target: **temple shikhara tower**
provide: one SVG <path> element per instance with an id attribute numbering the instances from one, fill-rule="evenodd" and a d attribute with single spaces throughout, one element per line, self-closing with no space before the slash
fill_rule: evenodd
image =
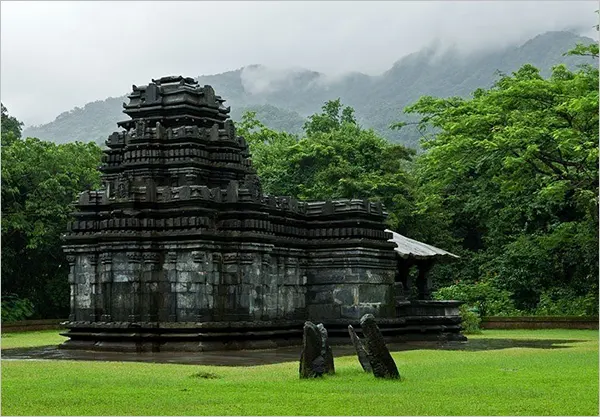
<path id="1" fill-rule="evenodd" d="M 346 325 L 356 323 L 365 312 L 374 314 L 384 335 L 390 338 L 461 337 L 458 303 L 410 299 L 405 273 L 407 256 L 384 224 L 386 214 L 381 204 L 357 199 L 332 201 L 302 202 L 292 198 L 265 195 L 251 163 L 248 145 L 236 132 L 222 98 L 209 86 L 201 86 L 189 77 L 162 77 L 145 86 L 135 86 L 123 111 L 132 119 L 117 124 L 123 129 L 109 136 L 102 161 L 102 190 L 82 192 L 76 205 L 75 220 L 69 224 L 64 247 L 70 265 L 71 309 L 64 348 L 141 351 L 258 348 L 301 343 L 303 321 L 324 322 L 333 341 L 347 338 Z M 426 277 L 417 282 L 422 298 L 426 298 Z"/>

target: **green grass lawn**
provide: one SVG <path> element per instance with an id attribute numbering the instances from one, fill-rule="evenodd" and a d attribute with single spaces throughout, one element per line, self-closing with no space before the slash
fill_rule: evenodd
<path id="1" fill-rule="evenodd" d="M 403 377 L 401 381 L 376 380 L 372 375 L 363 373 L 355 356 L 336 358 L 336 375 L 315 380 L 299 380 L 297 362 L 251 367 L 229 367 L 136 363 L 66 361 L 2 361 L 2 415 L 598 415 L 598 331 L 562 330 L 514 331 L 487 331 L 472 338 L 579 340 L 562 344 L 557 349 L 515 348 L 496 350 L 469 351 L 414 350 L 392 353 Z M 14 334 L 2 339 L 2 348 L 10 347 L 55 344 L 61 340 L 56 331 Z"/>
<path id="2" fill-rule="evenodd" d="M 1 350 L 2 349 L 43 346 L 52 345 L 57 345 L 68 339 L 60 335 L 58 330 L 44 330 L 42 331 L 21 332 L 7 333 L 2 333 L 0 343 Z"/>

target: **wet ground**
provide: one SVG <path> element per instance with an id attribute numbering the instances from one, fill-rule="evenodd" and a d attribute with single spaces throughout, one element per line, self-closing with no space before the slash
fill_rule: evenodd
<path id="1" fill-rule="evenodd" d="M 6 349 L 1 351 L 1 360 L 70 360 L 169 363 L 224 366 L 252 366 L 285 362 L 295 362 L 300 358 L 301 346 L 262 350 L 228 351 L 194 352 L 154 352 L 138 353 L 102 352 L 58 349 L 56 345 L 43 347 Z M 513 339 L 472 339 L 465 342 L 417 342 L 391 343 L 387 345 L 391 352 L 424 349 L 475 351 L 514 348 L 560 349 L 569 348 L 568 344 L 582 342 L 582 340 L 535 340 Z M 332 346 L 334 353 L 337 357 L 343 356 L 356 355 L 352 345 Z"/>

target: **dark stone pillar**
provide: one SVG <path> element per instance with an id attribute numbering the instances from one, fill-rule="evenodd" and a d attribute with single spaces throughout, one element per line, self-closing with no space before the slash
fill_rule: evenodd
<path id="1" fill-rule="evenodd" d="M 410 260 L 401 258 L 398 256 L 396 275 L 395 284 L 395 293 L 397 301 L 399 293 L 401 288 L 401 290 L 405 299 L 410 298 L 413 284 L 410 275 L 410 268 L 415 264 Z"/>
<path id="2" fill-rule="evenodd" d="M 431 300 L 431 280 L 428 273 L 434 264 L 430 261 L 422 261 L 417 264 L 418 269 L 419 273 L 416 284 L 418 291 L 418 300 Z"/>
<path id="3" fill-rule="evenodd" d="M 370 314 L 366 314 L 360 319 L 361 328 L 366 340 L 366 345 L 370 363 L 375 377 L 391 379 L 399 379 L 400 375 L 396 365 L 386 345 L 383 337 L 375 321 L 374 317 Z"/>
<path id="4" fill-rule="evenodd" d="M 313 378 L 322 376 L 325 372 L 325 362 L 321 352 L 322 347 L 320 331 L 314 323 L 308 321 L 304 324 L 303 347 L 300 360 L 299 373 L 301 378 Z"/>
<path id="5" fill-rule="evenodd" d="M 321 339 L 321 355 L 323 356 L 325 364 L 325 372 L 329 374 L 335 374 L 334 359 L 332 350 L 329 344 L 328 333 L 326 329 L 322 323 L 317 325 L 318 330 L 320 331 Z"/>
<path id="6" fill-rule="evenodd" d="M 373 372 L 369 359 L 368 355 L 361 341 L 355 331 L 352 325 L 348 325 L 348 329 L 352 343 L 357 353 L 358 359 L 364 371 L 369 373 Z"/>
<path id="7" fill-rule="evenodd" d="M 112 287 L 111 289 L 112 275 L 112 252 L 105 252 L 100 254 L 99 259 L 100 262 L 99 267 L 99 274 L 101 289 L 101 293 L 97 296 L 102 298 L 102 304 L 103 310 L 99 322 L 109 322 L 112 320 L 111 309 L 111 295 Z"/>

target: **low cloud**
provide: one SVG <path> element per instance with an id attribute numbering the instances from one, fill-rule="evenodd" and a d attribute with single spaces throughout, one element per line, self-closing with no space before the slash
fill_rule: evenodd
<path id="1" fill-rule="evenodd" d="M 264 94 L 280 90 L 286 86 L 293 82 L 294 78 L 307 70 L 297 67 L 284 68 L 280 67 L 269 67 L 262 65 L 251 65 L 243 68 L 240 74 L 242 84 L 246 92 L 250 94 Z"/>
<path id="2" fill-rule="evenodd" d="M 437 58 L 449 50 L 468 53 L 522 43 L 538 34 L 552 30 L 574 30 L 587 36 L 595 36 L 597 1 L 491 1 L 469 2 L 462 1 L 274 2 L 1 2 L 1 79 L 2 101 L 13 115 L 30 125 L 48 122 L 62 112 L 95 100 L 127 93 L 131 84 L 145 85 L 150 79 L 169 74 L 179 74 L 192 77 L 223 72 L 244 67 L 243 76 L 244 88 L 253 93 L 270 91 L 294 81 L 304 67 L 316 72 L 307 82 L 326 86 L 341 80 L 351 71 L 373 75 L 381 74 L 402 57 L 434 44 Z M 261 67 L 246 67 L 250 63 L 260 63 Z"/>

